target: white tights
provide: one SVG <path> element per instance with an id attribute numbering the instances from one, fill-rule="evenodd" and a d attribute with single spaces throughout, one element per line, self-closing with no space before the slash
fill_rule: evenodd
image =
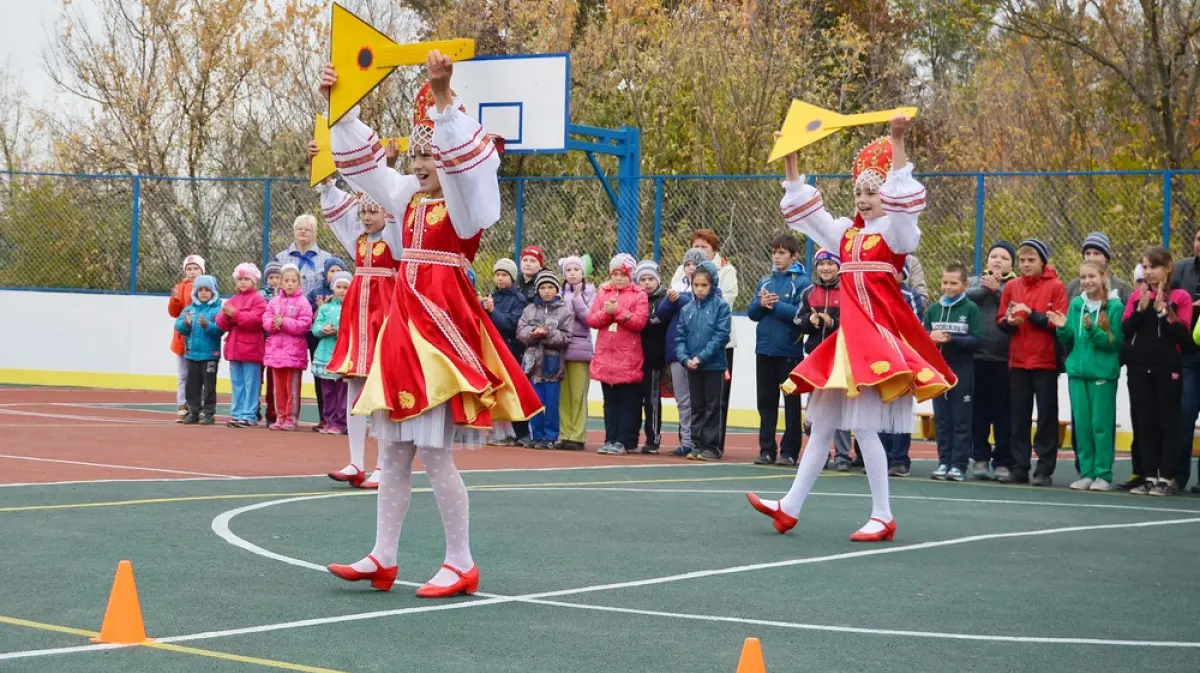
<path id="1" fill-rule="evenodd" d="M 814 423 L 808 444 L 799 463 L 796 476 L 789 492 L 777 503 L 784 513 L 797 517 L 817 478 L 825 465 L 836 428 L 829 427 Z M 893 519 L 890 504 L 886 453 L 876 432 L 863 432 L 855 435 L 862 453 L 872 497 L 872 517 L 887 522 Z M 869 533 L 878 532 L 883 526 L 871 520 L 861 531 Z"/>
<path id="2" fill-rule="evenodd" d="M 377 507 L 376 542 L 371 554 L 385 567 L 396 565 L 399 540 L 403 523 L 411 500 L 413 458 L 419 455 L 429 480 L 442 519 L 446 541 L 445 563 L 466 573 L 474 565 L 469 542 L 469 501 L 467 489 L 455 464 L 451 449 L 415 448 L 411 442 L 380 442 L 380 465 L 381 471 Z M 443 568 L 429 582 L 437 586 L 449 586 L 459 579 L 456 574 Z M 375 564 L 368 559 L 363 559 L 352 566 L 361 571 L 375 570 Z"/>

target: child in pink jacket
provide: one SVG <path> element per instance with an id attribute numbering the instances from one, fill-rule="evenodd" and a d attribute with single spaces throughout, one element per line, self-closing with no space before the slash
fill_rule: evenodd
<path id="1" fill-rule="evenodd" d="M 308 363 L 307 334 L 313 322 L 312 308 L 301 288 L 301 277 L 298 267 L 293 264 L 285 264 L 282 269 L 279 292 L 268 304 L 262 318 L 262 327 L 267 333 L 263 364 L 271 369 L 274 382 L 274 397 L 272 401 L 277 421 L 269 427 L 273 430 L 294 430 L 299 408 L 299 391 L 302 373 Z"/>
<path id="2" fill-rule="evenodd" d="M 258 399 L 261 386 L 261 371 L 264 355 L 263 316 L 267 306 L 266 301 L 256 289 L 261 276 L 259 269 L 252 263 L 238 264 L 232 275 L 236 283 L 236 293 L 226 301 L 217 317 L 217 324 L 226 334 L 224 357 L 229 362 L 232 387 L 231 420 L 226 424 L 230 427 L 251 427 L 257 425 Z"/>
<path id="3" fill-rule="evenodd" d="M 636 263 L 632 256 L 622 253 L 613 258 L 610 264 L 610 281 L 597 292 L 588 314 L 588 325 L 598 331 L 590 372 L 591 378 L 602 383 L 606 440 L 599 453 L 611 455 L 621 455 L 636 447 L 640 421 L 643 356 L 640 333 L 647 323 L 649 314 L 648 298 L 643 290 L 631 282 Z"/>

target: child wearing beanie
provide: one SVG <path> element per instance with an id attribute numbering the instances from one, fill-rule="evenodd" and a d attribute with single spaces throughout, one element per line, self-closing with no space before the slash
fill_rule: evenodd
<path id="1" fill-rule="evenodd" d="M 188 362 L 187 383 L 185 393 L 188 413 L 182 422 L 186 424 L 197 424 L 212 425 L 214 421 L 216 401 L 216 379 L 221 350 L 221 329 L 216 322 L 221 306 L 215 277 L 202 274 L 193 280 L 192 301 L 176 320 L 176 330 L 183 335 L 185 342 L 184 356 Z"/>
<path id="2" fill-rule="evenodd" d="M 291 263 L 283 265 L 280 292 L 268 305 L 263 317 L 263 328 L 268 332 L 263 363 L 271 368 L 274 381 L 274 395 L 271 401 L 275 410 L 276 420 L 269 428 L 275 430 L 294 430 L 300 405 L 299 393 L 302 372 L 308 363 L 307 337 L 312 324 L 313 314 L 302 288 L 302 278 L 298 267 Z"/>
<path id="3" fill-rule="evenodd" d="M 651 260 L 641 260 L 635 270 L 635 282 L 647 294 L 649 312 L 646 326 L 640 334 L 644 358 L 642 384 L 642 410 L 645 441 L 640 450 L 643 454 L 657 454 L 660 450 L 662 423 L 662 398 L 661 387 L 663 374 L 666 369 L 666 335 L 668 323 L 657 315 L 658 304 L 666 296 L 666 289 L 662 286 L 658 263 Z"/>
<path id="4" fill-rule="evenodd" d="M 552 449 L 559 440 L 559 415 L 560 387 L 564 372 L 564 357 L 572 338 L 574 319 L 573 310 L 565 305 L 560 295 L 560 283 L 553 273 L 543 269 L 535 278 L 536 294 L 534 301 L 523 309 L 517 333 L 518 339 L 527 347 L 521 362 L 522 366 L 544 407 L 544 411 L 529 420 L 531 440 L 535 449 Z"/>
<path id="5" fill-rule="evenodd" d="M 512 259 L 502 258 L 495 263 L 493 269 L 494 291 L 488 296 L 481 298 L 481 304 L 515 359 L 521 362 L 526 348 L 517 338 L 517 330 L 520 319 L 527 304 L 525 296 L 516 284 L 519 273 L 517 265 Z M 528 422 L 510 422 L 498 422 L 494 428 L 493 441 L 495 445 L 512 446 L 518 443 L 525 445 L 533 445 L 528 436 Z"/>
<path id="6" fill-rule="evenodd" d="M 272 260 L 264 267 L 262 274 L 265 282 L 263 283 L 259 292 L 263 297 L 265 301 L 269 302 L 277 293 L 280 285 L 282 266 L 279 262 Z"/>
<path id="7" fill-rule="evenodd" d="M 174 287 L 168 302 L 168 313 L 171 318 L 178 319 L 192 300 L 193 281 L 205 272 L 205 261 L 200 255 L 192 254 L 185 257 L 182 265 L 183 279 Z M 185 338 L 178 330 L 173 330 L 171 349 L 176 356 L 177 370 L 177 406 L 180 423 L 188 413 L 185 390 L 187 378 L 188 362 L 184 356 L 185 350 Z"/>
<path id="8" fill-rule="evenodd" d="M 347 383 L 341 376 L 327 369 L 337 341 L 343 302 L 352 280 L 351 274 L 344 271 L 334 273 L 330 281 L 330 295 L 322 300 L 310 331 L 319 340 L 313 356 L 312 369 L 316 384 L 321 387 L 324 404 L 322 411 L 323 428 L 319 431 L 326 434 L 346 434 L 346 409 Z"/>
<path id="9" fill-rule="evenodd" d="M 587 322 L 589 310 L 594 300 L 596 291 L 594 286 L 587 282 L 587 262 L 580 256 L 568 256 L 558 261 L 564 280 L 561 296 L 564 304 L 571 309 L 574 316 L 572 338 L 565 354 L 566 362 L 564 375 L 561 385 L 559 441 L 558 448 L 564 450 L 584 450 L 587 428 L 587 399 L 590 382 L 590 364 L 593 358 L 593 350 L 591 332 Z"/>
<path id="10" fill-rule="evenodd" d="M 258 269 L 252 262 L 237 265 L 232 275 L 236 285 L 236 292 L 221 308 L 221 312 L 217 316 L 217 324 L 227 334 L 223 356 L 229 363 L 232 388 L 231 421 L 226 422 L 228 426 L 238 428 L 256 426 L 258 418 L 258 401 L 261 388 L 261 373 L 265 343 L 265 335 L 262 328 L 262 319 L 267 303 L 256 289 L 261 276 Z"/>
<path id="11" fill-rule="evenodd" d="M 665 360 L 670 374 L 671 386 L 675 399 L 679 423 L 678 428 L 679 446 L 671 452 L 671 456 L 686 457 L 693 452 L 693 443 L 691 433 L 691 414 L 690 393 L 687 370 L 677 359 L 675 352 L 675 340 L 677 335 L 680 312 L 692 299 L 691 280 L 698 265 L 706 260 L 705 251 L 693 247 L 685 253 L 679 280 L 670 286 L 656 308 L 656 316 L 667 325 L 665 336 Z M 715 293 L 720 296 L 720 288 L 715 288 Z"/>
<path id="12" fill-rule="evenodd" d="M 649 310 L 647 295 L 632 282 L 637 261 L 630 255 L 622 253 L 614 257 L 609 264 L 610 282 L 601 287 L 589 312 L 588 325 L 599 332 L 591 365 L 591 377 L 602 383 L 606 440 L 598 453 L 612 455 L 622 455 L 636 446 L 640 417 L 642 372 L 644 362 L 640 334 L 647 322 Z"/>

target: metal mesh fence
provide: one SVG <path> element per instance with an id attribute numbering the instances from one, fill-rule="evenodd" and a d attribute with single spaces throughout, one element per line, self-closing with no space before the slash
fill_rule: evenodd
<path id="1" fill-rule="evenodd" d="M 238 262 L 261 264 L 291 244 L 293 220 L 302 213 L 320 214 L 317 195 L 302 181 L 283 179 L 200 179 L 0 173 L 0 287 L 155 293 L 168 292 L 179 277 L 182 257 L 195 251 L 203 256 L 225 292 L 233 288 L 229 274 Z M 1014 243 L 1033 235 L 1047 241 L 1063 278 L 1073 277 L 1081 243 L 1089 231 L 1104 230 L 1114 243 L 1114 272 L 1128 280 L 1143 248 L 1164 243 L 1164 229 L 1169 227 L 1171 249 L 1177 257 L 1192 256 L 1200 204 L 1200 171 L 1138 171 L 1061 174 L 937 174 L 922 176 L 931 197 L 920 224 L 924 233 L 919 255 L 935 294 L 939 269 L 954 260 L 971 267 L 991 243 L 1003 239 Z M 721 240 L 721 253 L 737 267 L 743 288 L 735 305 L 740 311 L 750 302 L 753 284 L 770 270 L 768 240 L 785 230 L 778 208 L 782 193 L 777 176 L 644 177 L 639 184 L 637 231 L 628 231 L 624 240 L 636 241 L 640 258 L 658 256 L 668 280 L 690 244 L 690 232 L 700 228 L 713 229 Z M 502 219 L 486 233 L 473 267 L 483 289 L 490 288 L 491 269 L 499 257 L 514 257 L 521 245 L 537 244 L 545 250 L 550 263 L 567 254 L 592 254 L 600 277 L 620 239 L 617 213 L 610 195 L 598 178 L 569 177 L 501 179 Z M 834 216 L 853 213 L 852 185 L 846 176 L 819 176 L 814 179 Z M 345 252 L 324 226 L 318 229 L 318 244 L 340 256 Z M 1170 220 L 1162 215 L 1169 199 Z M 608 182 L 620 200 L 618 184 Z"/>

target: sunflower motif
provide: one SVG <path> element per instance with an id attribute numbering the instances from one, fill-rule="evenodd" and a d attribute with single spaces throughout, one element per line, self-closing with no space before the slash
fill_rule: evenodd
<path id="1" fill-rule="evenodd" d="M 438 203 L 428 210 L 426 217 L 426 224 L 429 226 L 435 226 L 441 223 L 446 218 L 446 209 L 444 204 Z"/>
<path id="2" fill-rule="evenodd" d="M 360 258 L 365 256 L 367 251 L 367 241 L 365 235 L 359 239 L 357 249 L 358 255 Z"/>
<path id="3" fill-rule="evenodd" d="M 416 216 L 414 208 L 410 208 L 407 215 L 405 224 L 406 228 L 410 230 L 414 228 Z"/>
<path id="4" fill-rule="evenodd" d="M 924 384 L 928 383 L 934 379 L 935 375 L 933 371 L 928 368 L 923 368 L 917 375 L 917 379 L 920 383 Z"/>
<path id="5" fill-rule="evenodd" d="M 383 254 L 386 248 L 385 242 L 381 241 L 377 241 L 374 245 L 372 249 L 372 254 L 375 256 L 379 256 Z"/>
<path id="6" fill-rule="evenodd" d="M 869 250 L 876 246 L 881 240 L 881 236 L 877 234 L 872 234 L 865 239 L 862 247 L 864 251 Z"/>
<path id="7" fill-rule="evenodd" d="M 406 391 L 402 391 L 398 393 L 398 401 L 401 408 L 407 410 L 414 408 L 416 401 L 414 395 Z"/>
<path id="8" fill-rule="evenodd" d="M 882 375 L 888 372 L 892 366 L 886 361 L 876 361 L 870 365 L 872 372 L 877 375 Z"/>

